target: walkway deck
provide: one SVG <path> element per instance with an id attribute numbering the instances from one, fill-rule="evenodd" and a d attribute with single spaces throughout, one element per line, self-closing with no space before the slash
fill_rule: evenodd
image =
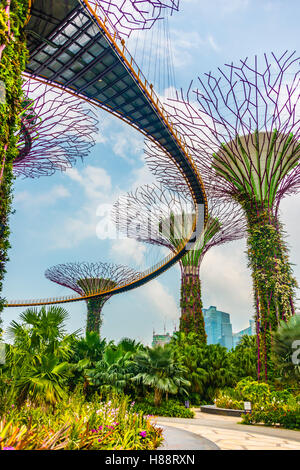
<path id="1" fill-rule="evenodd" d="M 159 427 L 163 429 L 164 440 L 163 444 L 157 450 L 219 450 L 219 447 L 213 442 L 198 435 L 193 432 L 188 431 L 174 427 L 173 427 L 163 425 Z"/>
<path id="2" fill-rule="evenodd" d="M 300 450 L 300 432 L 296 431 L 260 426 L 255 426 L 243 425 L 240 418 L 209 415 L 196 410 L 196 417 L 192 419 L 157 417 L 154 421 L 160 426 L 167 429 L 166 434 L 166 445 L 168 450 L 178 449 L 178 438 L 181 437 L 180 448 L 187 450 L 192 448 L 185 445 L 197 445 L 197 439 L 193 436 L 197 435 L 200 439 L 198 442 L 198 450 L 202 449 L 201 445 L 206 442 L 217 445 L 220 450 Z M 187 431 L 193 435 L 176 434 L 180 431 Z M 175 428 L 177 432 L 171 433 L 170 428 Z"/>

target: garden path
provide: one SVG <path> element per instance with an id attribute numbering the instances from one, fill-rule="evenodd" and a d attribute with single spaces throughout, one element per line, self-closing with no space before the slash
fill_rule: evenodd
<path id="1" fill-rule="evenodd" d="M 162 427 L 174 428 L 178 431 L 183 430 L 193 434 L 209 442 L 216 445 L 222 450 L 300 450 L 300 432 L 263 426 L 241 425 L 241 418 L 212 415 L 207 414 L 195 409 L 195 419 L 157 417 L 153 420 Z M 188 450 L 185 446 L 189 442 L 184 439 L 193 439 L 193 443 L 197 445 L 196 437 L 181 434 L 181 447 L 177 447 L 179 435 L 173 434 L 168 431 L 166 433 L 166 441 L 167 449 L 177 449 Z M 201 449 L 199 440 L 199 450 Z"/>

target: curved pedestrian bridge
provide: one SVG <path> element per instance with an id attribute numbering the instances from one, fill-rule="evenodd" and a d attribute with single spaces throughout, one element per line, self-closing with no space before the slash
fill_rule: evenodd
<path id="1" fill-rule="evenodd" d="M 164 109 L 152 86 L 144 76 L 125 46 L 124 40 L 120 39 L 117 32 L 111 34 L 107 28 L 105 18 L 99 18 L 87 0 L 80 1 L 74 0 L 35 0 L 32 5 L 28 22 L 25 27 L 30 58 L 26 70 L 26 74 L 42 82 L 51 84 L 77 96 L 81 99 L 103 109 L 127 123 L 161 148 L 170 159 L 170 164 L 175 164 L 184 177 L 195 205 L 195 220 L 191 234 L 178 249 L 177 253 L 170 255 L 144 272 L 134 281 L 129 284 L 120 285 L 111 290 L 116 293 L 132 289 L 146 283 L 166 270 L 174 264 L 188 251 L 187 245 L 195 240 L 195 233 L 199 235 L 207 218 L 207 201 L 203 183 L 194 163 L 188 152 L 183 138 L 174 127 L 170 116 Z M 46 299 L 9 301 L 6 306 L 40 305 L 75 301 L 107 294 L 109 292 L 92 292 L 84 297 L 76 295 Z"/>

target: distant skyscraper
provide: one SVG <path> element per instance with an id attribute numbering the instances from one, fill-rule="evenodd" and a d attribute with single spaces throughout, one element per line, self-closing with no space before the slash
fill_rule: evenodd
<path id="1" fill-rule="evenodd" d="M 248 327 L 235 333 L 232 332 L 232 325 L 230 319 L 230 314 L 219 310 L 215 306 L 211 306 L 208 308 L 203 308 L 204 319 L 205 323 L 205 329 L 207 336 L 207 344 L 219 344 L 225 347 L 229 350 L 235 348 L 240 342 L 242 337 L 246 335 L 256 335 L 255 325 L 255 321 L 251 319 Z M 170 342 L 173 335 L 166 333 L 164 328 L 164 334 L 157 334 L 153 331 L 152 347 L 159 345 L 164 345 Z M 174 331 L 176 331 L 176 327 Z"/>
<path id="2" fill-rule="evenodd" d="M 254 320 L 251 320 L 249 321 L 250 325 L 249 327 L 238 332 L 233 334 L 233 346 L 234 348 L 238 345 L 241 340 L 242 337 L 246 335 L 255 335 L 256 333 L 255 328 L 255 324 Z"/>
<path id="3" fill-rule="evenodd" d="M 230 316 L 228 313 L 220 311 L 214 306 L 211 306 L 207 309 L 203 308 L 204 318 L 205 324 L 205 328 L 207 335 L 207 344 L 219 344 L 225 347 L 229 350 L 233 348 L 233 341 L 232 326 L 230 320 Z"/>

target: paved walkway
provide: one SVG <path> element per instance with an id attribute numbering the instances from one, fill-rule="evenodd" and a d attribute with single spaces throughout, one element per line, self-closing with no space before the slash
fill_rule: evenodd
<path id="1" fill-rule="evenodd" d="M 155 422 L 159 425 L 166 426 L 180 430 L 184 430 L 197 435 L 201 438 L 208 440 L 210 444 L 214 443 L 222 450 L 300 450 L 300 432 L 262 426 L 256 426 L 242 425 L 240 418 L 210 415 L 196 410 L 196 415 L 194 419 L 169 418 L 159 417 L 155 418 Z M 168 450 L 179 448 L 173 446 L 173 439 L 172 434 L 166 434 Z M 181 440 L 181 448 L 186 450 L 186 440 Z M 177 445 L 178 439 L 174 434 L 174 446 Z M 194 439 L 193 444 L 197 443 Z M 198 447 L 199 451 L 202 448 Z M 183 435 L 180 436 L 185 439 Z"/>
<path id="2" fill-rule="evenodd" d="M 192 432 L 174 427 L 166 426 L 160 424 L 160 426 L 163 430 L 164 441 L 158 450 L 219 450 L 219 447 L 213 442 L 206 439 L 199 435 Z"/>

